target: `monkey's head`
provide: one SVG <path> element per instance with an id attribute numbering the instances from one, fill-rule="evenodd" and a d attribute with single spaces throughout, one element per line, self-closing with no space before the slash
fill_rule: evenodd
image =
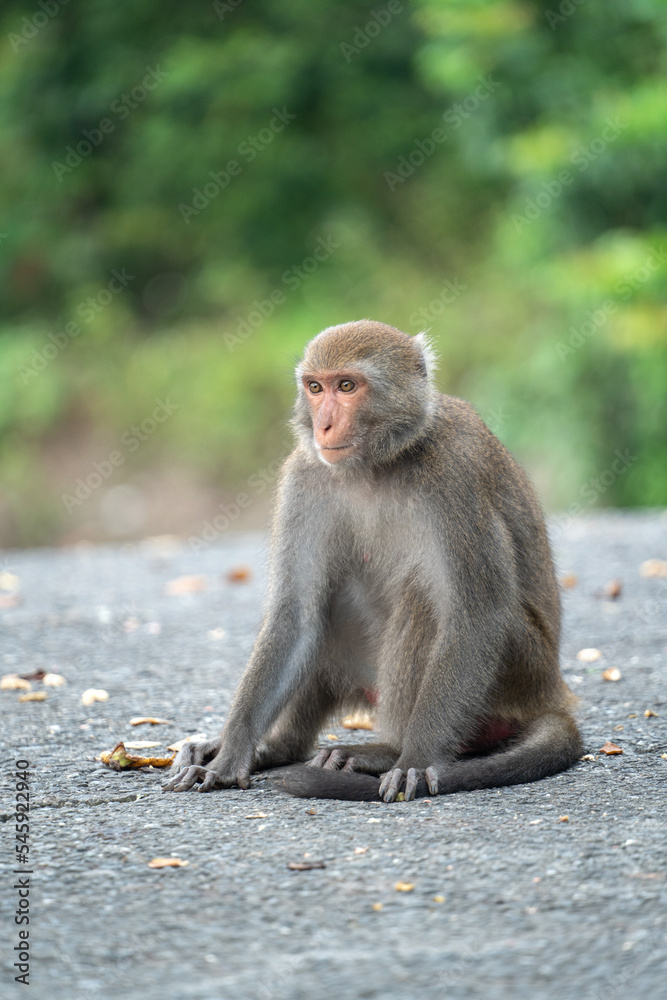
<path id="1" fill-rule="evenodd" d="M 411 337 L 390 326 L 368 320 L 361 320 L 327 328 L 316 336 L 307 346 L 302 360 L 296 368 L 298 394 L 293 425 L 307 452 L 329 465 L 364 463 L 373 466 L 387 464 L 417 441 L 430 421 L 436 396 L 432 383 L 434 356 L 423 334 Z"/>

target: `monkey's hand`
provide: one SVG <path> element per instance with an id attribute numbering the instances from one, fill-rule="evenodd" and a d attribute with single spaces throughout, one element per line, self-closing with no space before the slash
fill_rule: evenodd
<path id="1" fill-rule="evenodd" d="M 236 786 L 243 788 L 250 788 L 250 766 L 227 767 L 224 761 L 217 761 L 221 749 L 222 737 L 203 743 L 186 743 L 177 756 L 172 767 L 172 779 L 163 786 L 162 791 L 186 791 L 199 784 L 199 791 L 206 792 Z"/>
<path id="2" fill-rule="evenodd" d="M 431 795 L 438 795 L 438 776 L 435 767 L 429 767 L 425 769 L 410 768 L 406 771 L 397 767 L 386 772 L 380 776 L 381 780 L 379 791 L 379 795 L 386 803 L 394 802 L 405 782 L 404 795 L 406 802 L 415 799 L 417 787 L 420 779 L 425 781 Z"/>

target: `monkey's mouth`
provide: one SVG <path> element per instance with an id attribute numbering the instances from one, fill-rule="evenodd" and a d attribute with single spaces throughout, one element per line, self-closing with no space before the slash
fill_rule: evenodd
<path id="1" fill-rule="evenodd" d="M 334 446 L 318 446 L 321 451 L 332 451 L 345 450 L 355 447 L 354 443 L 344 444 L 346 445 Z"/>

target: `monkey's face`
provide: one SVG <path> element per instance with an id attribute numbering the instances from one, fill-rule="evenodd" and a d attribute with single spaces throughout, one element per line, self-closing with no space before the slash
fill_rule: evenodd
<path id="1" fill-rule="evenodd" d="M 314 442 L 320 457 L 328 464 L 335 464 L 358 453 L 361 441 L 360 431 L 361 421 L 360 417 L 369 389 L 367 381 L 360 372 L 352 370 L 312 372 L 302 375 L 303 390 L 311 412 Z"/>

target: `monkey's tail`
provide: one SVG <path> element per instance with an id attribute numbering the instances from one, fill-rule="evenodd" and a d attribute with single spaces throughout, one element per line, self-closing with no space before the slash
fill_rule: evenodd
<path id="1" fill-rule="evenodd" d="M 570 716 L 564 713 L 552 713 L 535 721 L 504 750 L 484 756 L 459 758 L 440 770 L 438 776 L 439 794 L 443 794 L 527 783 L 547 777 L 568 769 L 580 758 L 583 749 L 576 725 Z M 295 796 L 307 798 L 326 798 L 361 801 L 379 801 L 379 778 L 367 774 L 313 768 L 305 765 L 297 765 L 272 771 L 268 776 L 277 789 Z M 416 791 L 417 798 L 430 795 L 425 780 L 420 779 Z"/>

